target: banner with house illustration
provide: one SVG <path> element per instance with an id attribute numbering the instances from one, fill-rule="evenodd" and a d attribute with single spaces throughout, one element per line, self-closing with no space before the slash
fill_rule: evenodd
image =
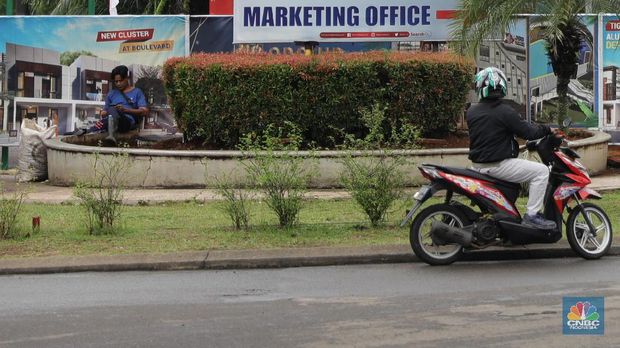
<path id="1" fill-rule="evenodd" d="M 160 123 L 173 124 L 161 78 L 161 66 L 170 57 L 186 55 L 186 24 L 188 20 L 185 16 L 12 16 L 0 18 L 0 49 L 4 74 L 2 84 L 6 95 L 11 96 L 4 103 L 11 103 L 12 115 L 3 115 L 3 127 L 14 126 L 15 119 L 26 117 L 36 118 L 39 124 L 57 123 L 61 132 L 71 131 L 76 127 L 87 126 L 95 121 L 103 100 L 112 87 L 109 82 L 111 69 L 120 64 L 128 66 L 132 83 L 143 90 L 150 104 L 152 112 L 145 125 L 156 126 Z"/>
<path id="2" fill-rule="evenodd" d="M 507 94 L 504 100 L 525 118 L 527 115 L 527 98 L 528 94 L 527 83 L 527 20 L 524 18 L 520 18 L 511 26 L 502 33 L 498 33 L 498 36 L 482 42 L 479 47 L 476 62 L 477 72 L 488 67 L 494 67 L 498 68 L 504 72 L 508 80 Z M 471 100 L 475 102 L 478 98 L 475 96 L 471 96 Z"/>
<path id="3" fill-rule="evenodd" d="M 596 50 L 598 37 L 597 33 L 598 25 L 598 16 L 582 16 L 581 21 L 587 30 L 587 37 L 581 43 L 578 61 L 575 71 L 568 87 L 569 106 L 568 115 L 563 115 L 560 119 L 570 118 L 575 126 L 599 127 L 598 97 L 597 78 L 597 59 Z M 543 37 L 544 31 L 544 22 L 531 19 L 529 29 L 529 60 L 530 116 L 532 120 L 543 123 L 557 124 L 558 117 L 557 112 L 558 97 L 556 88 L 557 80 L 547 53 L 546 42 Z"/>
<path id="4" fill-rule="evenodd" d="M 620 129 L 620 32 L 620 18 L 614 15 L 612 16 L 602 16 L 602 73 L 601 84 L 602 106 L 601 124 L 599 125 L 604 129 Z"/>

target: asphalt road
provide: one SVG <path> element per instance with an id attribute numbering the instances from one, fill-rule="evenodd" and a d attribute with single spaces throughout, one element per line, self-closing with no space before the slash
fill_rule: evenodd
<path id="1" fill-rule="evenodd" d="M 420 263 L 229 271 L 81 273 L 0 277 L 0 347 L 328 347 L 354 346 L 359 347 L 413 346 L 418 347 L 620 347 L 620 257 L 609 257 L 598 261 L 586 261 L 579 258 L 491 262 L 464 262 L 445 267 L 431 267 Z M 605 336 L 562 336 L 562 300 L 563 296 L 605 296 Z"/>

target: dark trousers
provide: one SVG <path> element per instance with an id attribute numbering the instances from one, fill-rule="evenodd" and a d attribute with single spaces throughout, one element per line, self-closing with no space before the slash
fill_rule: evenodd
<path id="1" fill-rule="evenodd" d="M 121 133 L 136 129 L 137 127 L 137 123 L 135 119 L 132 115 L 121 113 L 113 107 L 107 108 L 108 115 L 100 120 L 95 125 L 88 129 L 88 133 L 95 132 L 100 132 L 108 130 L 108 118 L 111 117 L 119 119 L 118 126 L 118 132 Z"/>

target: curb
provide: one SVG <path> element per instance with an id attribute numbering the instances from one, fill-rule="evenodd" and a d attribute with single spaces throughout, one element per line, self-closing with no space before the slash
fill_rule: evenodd
<path id="1" fill-rule="evenodd" d="M 197 270 L 280 268 L 319 266 L 329 266 L 363 264 L 402 263 L 420 263 L 419 259 L 411 252 L 408 245 L 394 245 L 351 248 L 316 248 L 230 251 L 209 251 L 154 255 L 149 254 L 101 256 L 52 257 L 0 260 L 0 275 L 65 273 L 76 272 L 162 271 Z M 512 248 L 495 248 L 468 252 L 463 255 L 461 261 L 493 261 L 579 257 L 564 243 L 550 245 L 521 246 Z M 620 256 L 620 247 L 611 246 L 607 256 Z"/>

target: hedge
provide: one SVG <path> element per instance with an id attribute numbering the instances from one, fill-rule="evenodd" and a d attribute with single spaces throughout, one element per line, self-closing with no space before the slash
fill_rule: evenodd
<path id="1" fill-rule="evenodd" d="M 424 135 L 444 135 L 454 123 L 454 117 L 462 113 L 475 66 L 461 58 L 447 53 L 417 53 L 376 51 L 362 53 L 331 53 L 314 56 L 237 53 L 227 54 L 199 54 L 183 58 L 172 58 L 164 65 L 164 81 L 178 125 L 188 138 L 199 138 L 210 144 L 225 148 L 234 148 L 241 137 L 249 132 L 261 130 L 270 123 L 280 125 L 287 121 L 295 123 L 303 133 L 305 142 L 325 146 L 337 145 L 346 133 L 361 136 L 367 131 L 360 120 L 360 110 L 378 104 L 386 106 L 386 119 L 388 124 L 406 124 L 418 126 Z M 391 127 L 385 126 L 387 134 Z"/>

